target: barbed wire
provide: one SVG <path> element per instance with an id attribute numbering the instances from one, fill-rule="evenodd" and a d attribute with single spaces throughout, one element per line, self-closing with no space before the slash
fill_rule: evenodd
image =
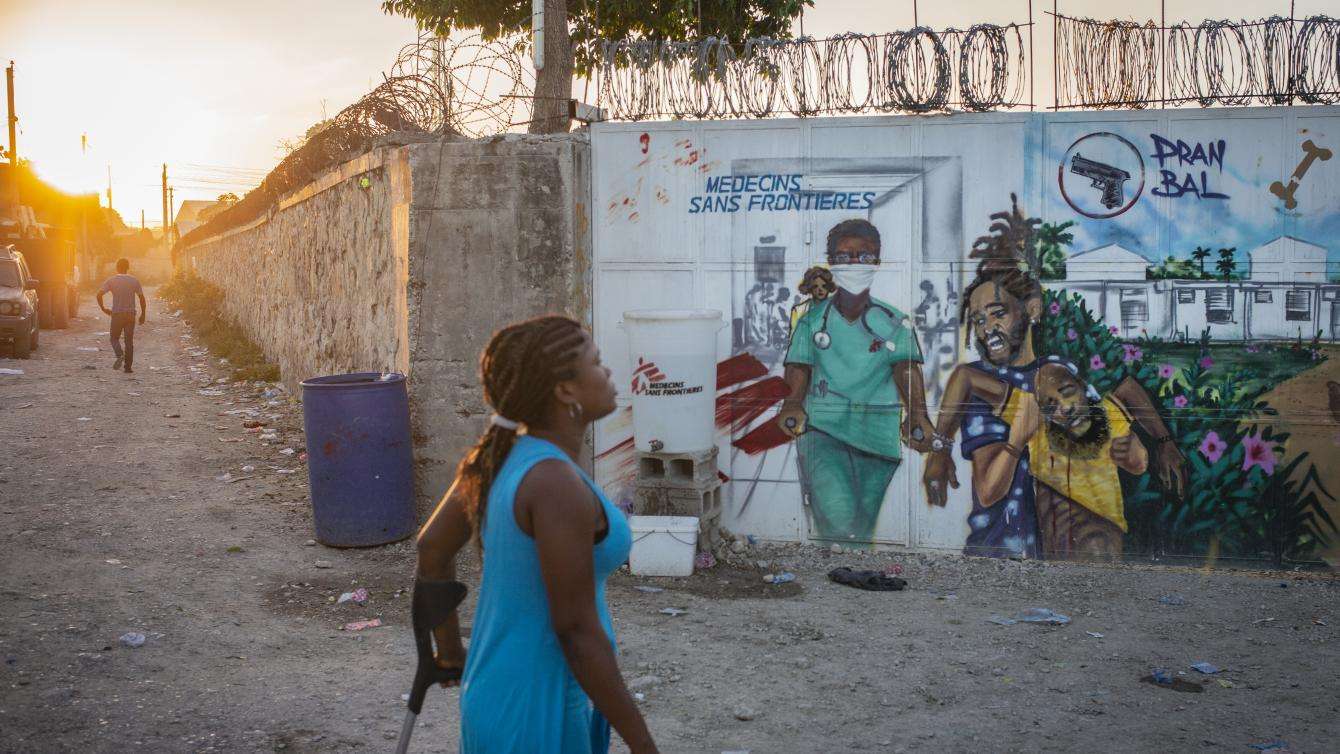
<path id="1" fill-rule="evenodd" d="M 824 39 L 754 38 L 739 44 L 715 37 L 693 42 L 631 40 L 601 41 L 601 99 L 613 119 L 766 117 L 783 114 L 806 116 L 829 113 L 945 111 L 955 107 L 978 112 L 1027 105 L 1028 73 L 1022 31 L 1027 25 L 978 24 L 966 30 L 918 28 L 887 34 L 846 34 Z"/>
<path id="2" fill-rule="evenodd" d="M 1057 106 L 1061 108 L 1141 108 L 1149 105 L 1192 103 L 1208 105 L 1289 104 L 1296 99 L 1312 104 L 1340 102 L 1340 21 L 1321 14 L 1300 20 L 1277 16 L 1251 21 L 1206 20 L 1196 25 L 1184 22 L 1168 26 L 1056 16 Z"/>
<path id="3" fill-rule="evenodd" d="M 394 133 L 451 134 L 472 137 L 490 136 L 507 130 L 517 118 L 528 119 L 529 96 L 532 89 L 516 43 L 486 42 L 477 34 L 457 40 L 443 39 L 423 31 L 415 42 L 402 48 L 383 81 L 358 100 L 319 126 L 239 201 L 181 239 L 183 247 L 258 218 L 284 196 L 311 182 L 320 173 L 369 151 L 378 138 Z"/>

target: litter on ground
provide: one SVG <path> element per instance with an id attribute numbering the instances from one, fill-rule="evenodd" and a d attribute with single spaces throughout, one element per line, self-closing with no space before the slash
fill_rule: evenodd
<path id="1" fill-rule="evenodd" d="M 358 621 L 347 623 L 342 626 L 342 630 L 349 631 L 360 631 L 365 629 L 379 627 L 383 625 L 382 621 L 378 618 L 374 618 L 368 620 Z"/>

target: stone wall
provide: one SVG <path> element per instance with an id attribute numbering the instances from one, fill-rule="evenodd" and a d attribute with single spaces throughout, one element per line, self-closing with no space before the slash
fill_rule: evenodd
<path id="1" fill-rule="evenodd" d="M 478 359 L 492 332 L 510 322 L 548 312 L 566 313 L 590 325 L 591 302 L 589 198 L 590 149 L 584 134 L 548 137 L 513 135 L 480 141 L 452 138 L 379 148 L 330 172 L 282 201 L 267 217 L 184 249 L 181 259 L 227 292 L 227 310 L 281 370 L 283 380 L 291 389 L 308 376 L 351 371 L 395 370 L 408 374 L 415 442 L 416 484 L 422 510 L 437 501 L 450 483 L 456 463 L 482 431 L 488 412 L 479 390 Z"/>
<path id="2" fill-rule="evenodd" d="M 268 216 L 190 247 L 181 256 L 200 276 L 225 290 L 225 309 L 280 369 L 284 383 L 296 393 L 300 381 L 312 376 L 355 371 L 407 371 L 410 365 L 406 334 L 406 287 L 409 243 L 408 224 L 411 189 L 408 147 L 379 148 L 332 170 L 280 202 Z"/>
<path id="3" fill-rule="evenodd" d="M 410 280 L 409 285 L 410 391 L 416 438 L 417 486 L 423 505 L 434 503 L 449 486 L 457 462 L 481 433 L 489 412 L 479 389 L 478 359 L 492 332 L 511 322 L 544 313 L 565 313 L 590 325 L 591 293 L 589 198 L 589 144 L 583 135 L 545 137 L 517 135 L 482 141 L 448 141 L 410 146 L 415 189 L 410 218 Z"/>

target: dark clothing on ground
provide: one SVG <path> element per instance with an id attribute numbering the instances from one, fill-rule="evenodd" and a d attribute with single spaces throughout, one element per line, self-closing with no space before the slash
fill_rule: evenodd
<path id="1" fill-rule="evenodd" d="M 114 353 L 118 359 L 123 359 L 124 368 L 128 370 L 132 367 L 134 350 L 134 333 L 136 321 L 135 311 L 129 312 L 114 312 L 111 318 L 110 331 L 110 337 Z M 123 334 L 125 343 L 123 348 L 120 340 Z"/>

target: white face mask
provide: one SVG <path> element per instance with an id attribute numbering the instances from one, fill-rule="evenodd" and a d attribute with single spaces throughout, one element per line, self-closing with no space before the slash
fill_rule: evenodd
<path id="1" fill-rule="evenodd" d="M 848 264 L 846 265 L 835 265 L 830 268 L 836 285 L 852 293 L 859 294 L 869 289 L 872 284 L 878 265 Z"/>

